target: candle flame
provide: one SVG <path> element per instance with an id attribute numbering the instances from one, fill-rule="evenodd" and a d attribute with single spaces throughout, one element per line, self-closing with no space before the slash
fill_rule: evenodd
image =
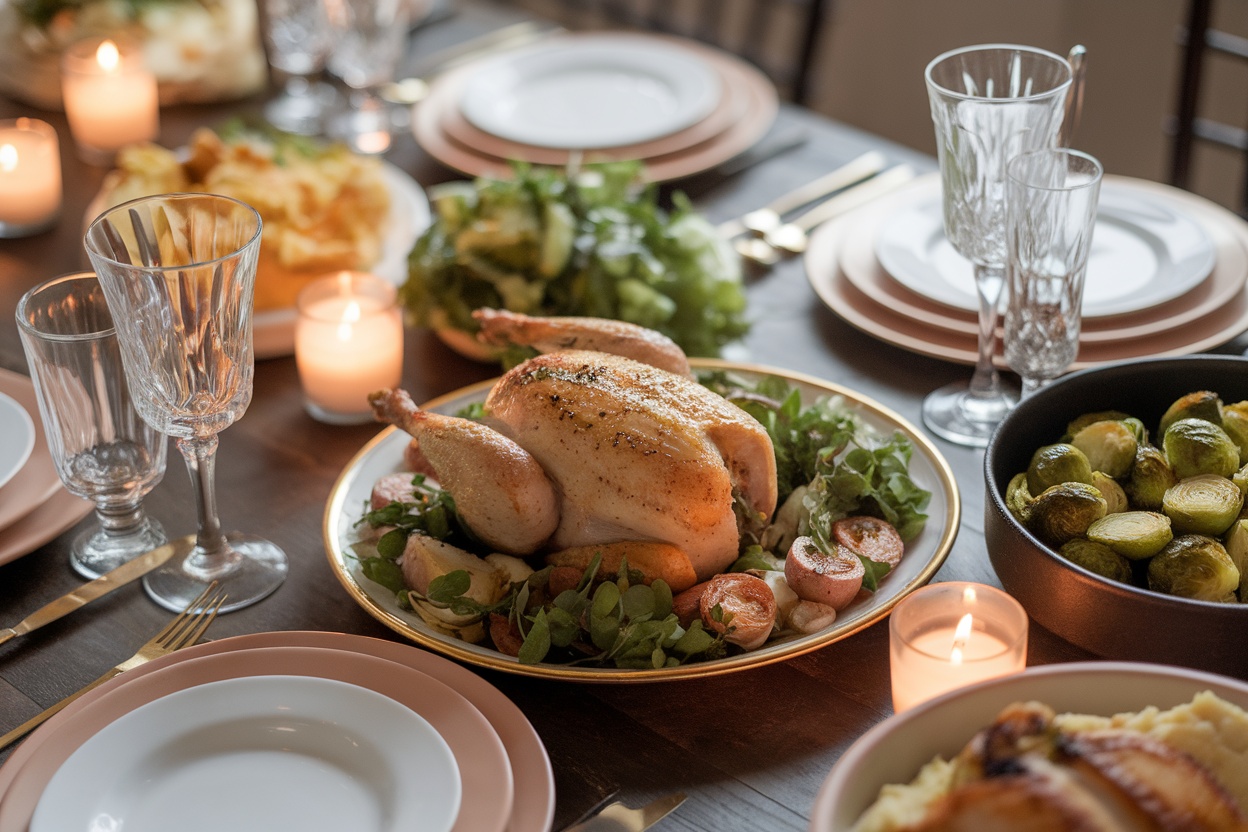
<path id="1" fill-rule="evenodd" d="M 956 625 L 950 659 L 952 664 L 959 665 L 963 663 L 963 651 L 972 633 L 973 619 L 971 613 L 965 613 Z"/>
<path id="2" fill-rule="evenodd" d="M 110 40 L 104 40 L 98 48 L 96 54 L 97 62 L 103 70 L 110 73 L 116 71 L 120 62 L 120 54 L 118 48 L 115 43 Z"/>
<path id="3" fill-rule="evenodd" d="M 0 171 L 9 172 L 15 170 L 18 164 L 18 155 L 16 147 L 11 144 L 0 145 Z"/>
<path id="4" fill-rule="evenodd" d="M 339 325 L 337 335 L 340 341 L 350 341 L 352 338 L 352 333 L 353 325 L 361 320 L 361 312 L 359 304 L 352 299 L 347 305 L 344 311 L 341 322 Z"/>

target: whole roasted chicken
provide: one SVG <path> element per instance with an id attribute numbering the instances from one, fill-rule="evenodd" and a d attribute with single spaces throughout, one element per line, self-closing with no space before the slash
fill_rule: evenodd
<path id="1" fill-rule="evenodd" d="M 673 342 L 647 329 L 619 322 L 580 318 L 538 318 L 492 310 L 477 311 L 483 342 L 531 345 L 543 353 L 508 371 L 492 388 L 484 404 L 486 418 L 481 422 L 419 410 L 403 390 L 381 390 L 369 397 L 377 417 L 413 435 L 415 456 L 453 496 L 458 514 L 473 534 L 497 551 L 515 555 L 550 554 L 599 552 L 605 563 L 623 553 L 630 563 L 661 562 L 663 576 L 676 592 L 725 570 L 739 554 L 738 511 L 767 520 L 777 501 L 776 467 L 772 444 L 765 430 L 749 415 L 692 380 L 686 357 Z"/>

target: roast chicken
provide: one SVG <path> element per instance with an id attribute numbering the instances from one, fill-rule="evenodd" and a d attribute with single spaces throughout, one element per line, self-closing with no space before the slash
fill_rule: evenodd
<path id="1" fill-rule="evenodd" d="M 402 390 L 382 390 L 369 397 L 377 417 L 410 433 L 429 468 L 453 497 L 462 520 L 476 536 L 500 552 L 524 556 L 612 544 L 656 542 L 667 557 L 684 558 L 690 584 L 724 571 L 739 554 L 738 500 L 748 514 L 769 520 L 777 500 L 776 467 L 771 441 L 763 428 L 743 411 L 692 380 L 684 354 L 668 340 L 640 327 L 592 319 L 541 319 L 508 313 L 482 312 L 478 317 L 491 343 L 513 341 L 548 350 L 510 370 L 493 386 L 485 402 L 486 420 L 479 422 L 420 411 Z"/>

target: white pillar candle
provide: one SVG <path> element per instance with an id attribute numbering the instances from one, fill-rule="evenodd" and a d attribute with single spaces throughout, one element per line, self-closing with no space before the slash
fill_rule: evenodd
<path id="1" fill-rule="evenodd" d="M 890 616 L 890 668 L 894 711 L 899 713 L 924 701 L 961 687 L 1023 670 L 1026 663 L 1028 619 L 1021 605 L 1009 595 L 996 588 L 972 583 L 951 582 L 930 585 L 914 592 L 896 606 Z"/>
<path id="2" fill-rule="evenodd" d="M 66 115 L 81 157 L 92 164 L 110 164 L 117 150 L 129 144 L 156 139 L 159 133 L 159 105 L 157 81 L 153 73 L 145 67 L 141 51 L 123 43 L 110 40 L 89 39 L 71 46 L 64 54 L 62 64 L 62 90 Z"/>
<path id="3" fill-rule="evenodd" d="M 56 131 L 45 122 L 28 118 L 0 121 L 0 237 L 26 236 L 45 229 L 54 223 L 59 215 L 62 199 L 62 178 L 58 143 Z"/>
<path id="4" fill-rule="evenodd" d="M 296 361 L 308 411 L 317 419 L 332 423 L 359 423 L 373 420 L 366 395 L 379 389 L 398 386 L 402 373 L 403 343 L 402 315 L 398 307 L 396 286 L 373 275 L 355 272 L 343 272 L 311 283 L 300 293 L 295 334 Z"/>

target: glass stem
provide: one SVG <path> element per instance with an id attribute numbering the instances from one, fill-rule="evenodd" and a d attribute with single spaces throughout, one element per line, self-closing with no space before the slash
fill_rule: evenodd
<path id="1" fill-rule="evenodd" d="M 186 461 L 195 493 L 198 516 L 197 540 L 195 554 L 205 569 L 220 565 L 228 569 L 232 564 L 224 562 L 231 550 L 221 529 L 215 495 L 215 455 L 218 445 L 218 440 L 215 435 L 209 438 L 177 439 L 177 445 Z"/>
<path id="2" fill-rule="evenodd" d="M 999 318 L 999 301 L 1004 282 L 1004 268 L 975 264 L 975 279 L 979 305 L 978 356 L 968 392 L 973 397 L 991 399 L 1001 397 L 1000 380 L 993 361 L 996 344 L 996 331 Z"/>
<path id="3" fill-rule="evenodd" d="M 117 505 L 104 506 L 96 503 L 95 513 L 101 527 L 106 534 L 112 536 L 122 536 L 128 534 L 140 526 L 145 519 L 145 514 L 141 496 L 133 502 Z"/>

